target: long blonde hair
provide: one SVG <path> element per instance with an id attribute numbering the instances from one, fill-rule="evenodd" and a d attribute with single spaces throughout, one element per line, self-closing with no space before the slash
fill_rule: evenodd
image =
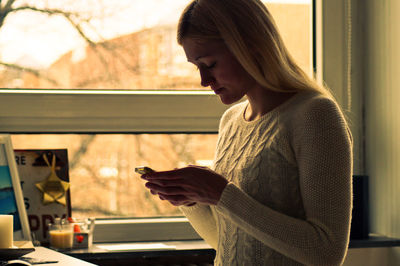
<path id="1" fill-rule="evenodd" d="M 270 13 L 262 2 L 258 0 L 194 0 L 187 5 L 181 16 L 178 24 L 177 41 L 181 45 L 184 38 L 192 38 L 202 40 L 215 40 L 223 41 L 248 73 L 262 86 L 273 91 L 288 92 L 295 92 L 305 90 L 313 90 L 321 92 L 328 95 L 331 95 L 324 87 L 320 86 L 303 71 L 296 63 L 290 55 L 284 44 L 275 24 L 274 20 Z"/>

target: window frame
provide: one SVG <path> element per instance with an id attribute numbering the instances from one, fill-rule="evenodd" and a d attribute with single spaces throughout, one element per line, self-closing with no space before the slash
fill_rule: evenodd
<path id="1" fill-rule="evenodd" d="M 30 90 L 0 89 L 0 133 L 7 133 L 155 133 L 217 133 L 220 116 L 229 107 L 220 103 L 219 97 L 208 91 L 94 91 L 58 90 Z M 346 49 L 347 40 L 345 18 L 345 3 L 352 0 L 313 0 L 314 18 L 314 58 L 317 80 L 328 84 L 337 97 L 339 104 L 343 104 L 347 101 L 346 72 Z M 163 218 L 150 219 L 116 219 L 96 220 L 94 242 L 156 241 L 169 240 L 200 239 L 185 217 Z"/>
<path id="2" fill-rule="evenodd" d="M 194 133 L 216 133 L 218 129 L 219 118 L 227 107 L 219 103 L 218 97 L 209 91 L 125 91 L 75 90 L 41 90 L 37 89 L 29 90 L 1 89 L 0 93 L 1 97 L 0 106 L 0 132 L 15 133 L 155 133 L 173 133 L 177 132 Z"/>

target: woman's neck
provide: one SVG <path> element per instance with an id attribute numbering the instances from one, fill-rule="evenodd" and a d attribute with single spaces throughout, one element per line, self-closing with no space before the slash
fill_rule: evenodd
<path id="1" fill-rule="evenodd" d="M 249 102 L 249 104 L 246 109 L 244 115 L 244 119 L 247 121 L 251 121 L 256 120 L 260 118 L 265 114 L 271 111 L 286 101 L 293 96 L 296 92 L 277 92 L 262 88 L 258 89 L 255 89 L 247 93 L 247 97 Z"/>

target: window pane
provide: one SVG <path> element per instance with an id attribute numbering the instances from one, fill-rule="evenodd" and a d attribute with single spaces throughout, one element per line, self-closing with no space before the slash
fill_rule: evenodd
<path id="1" fill-rule="evenodd" d="M 68 154 L 72 213 L 73 217 L 139 217 L 172 216 L 181 215 L 179 210 L 167 202 L 162 201 L 150 194 L 144 186 L 144 181 L 134 171 L 135 166 L 147 165 L 157 170 L 167 170 L 192 164 L 210 166 L 213 157 L 217 134 L 143 134 L 132 135 L 124 134 L 111 134 L 83 135 L 67 134 L 57 135 L 42 134 L 38 135 L 12 135 L 13 149 L 68 149 Z"/>
<path id="2" fill-rule="evenodd" d="M 16 0 L 9 12 L 5 14 L 4 22 L 0 27 L 0 88 L 47 88 L 76 89 L 122 89 L 145 90 L 183 90 L 204 89 L 199 86 L 199 75 L 193 66 L 187 62 L 182 49 L 176 44 L 176 21 L 188 0 L 84 0 Z M 306 72 L 311 74 L 311 0 L 270 0 L 265 2 L 274 16 L 290 51 Z M 9 1 L 2 1 L 1 5 L 5 6 Z"/>
<path id="3" fill-rule="evenodd" d="M 285 43 L 292 56 L 300 66 L 308 75 L 312 76 L 313 71 L 312 60 L 312 0 L 271 0 L 267 1 L 263 1 L 266 5 L 273 16 Z"/>

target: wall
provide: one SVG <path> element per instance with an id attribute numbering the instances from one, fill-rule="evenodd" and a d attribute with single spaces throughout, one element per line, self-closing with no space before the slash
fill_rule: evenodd
<path id="1" fill-rule="evenodd" d="M 400 0 L 367 0 L 362 2 L 366 3 L 365 32 L 366 47 L 365 60 L 365 122 L 366 172 L 370 177 L 370 197 L 371 231 L 393 237 L 400 237 L 400 116 L 400 51 Z M 390 249 L 388 255 L 389 265 L 400 265 L 400 249 Z"/>
<path id="2" fill-rule="evenodd" d="M 319 74 L 329 87 L 333 88 L 336 96 L 350 122 L 350 126 L 354 137 L 354 173 L 370 175 L 370 209 L 371 231 L 392 237 L 400 237 L 400 182 L 400 89 L 395 85 L 400 84 L 400 0 L 317 0 L 317 11 L 322 10 L 321 15 L 317 17 L 317 21 L 322 21 L 320 30 L 317 23 L 317 36 L 324 37 L 317 41 L 317 57 L 319 69 Z M 400 247 L 396 248 L 350 249 L 344 265 L 400 265 Z M 348 24 L 350 16 L 352 23 Z M 348 93 L 351 86 L 351 95 Z"/>
<path id="3" fill-rule="evenodd" d="M 366 38 L 367 42 L 365 91 L 366 99 L 365 111 L 366 119 L 366 165 L 367 173 L 370 177 L 371 211 L 371 229 L 376 232 L 396 237 L 400 237 L 400 139 L 400 86 L 400 19 L 400 0 L 368 0 L 366 14 Z"/>

